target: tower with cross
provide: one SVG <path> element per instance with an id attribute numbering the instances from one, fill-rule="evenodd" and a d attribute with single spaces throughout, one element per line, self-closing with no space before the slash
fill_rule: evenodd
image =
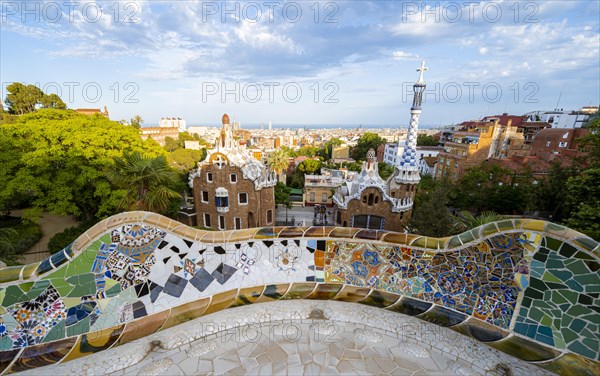
<path id="1" fill-rule="evenodd" d="M 404 146 L 403 153 L 396 167 L 395 182 L 398 186 L 398 197 L 404 199 L 408 204 L 409 210 L 412 210 L 412 206 L 417 185 L 420 180 L 416 149 L 419 121 L 421 110 L 423 95 L 426 85 L 423 77 L 425 72 L 428 69 L 423 61 L 417 70 L 419 73 L 419 78 L 413 86 L 414 95 L 411 110 L 411 117 Z"/>

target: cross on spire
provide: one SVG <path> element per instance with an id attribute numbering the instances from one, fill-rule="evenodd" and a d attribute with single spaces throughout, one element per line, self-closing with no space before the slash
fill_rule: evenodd
<path id="1" fill-rule="evenodd" d="M 214 163 L 216 164 L 219 169 L 222 169 L 225 164 L 226 164 L 226 160 L 220 155 L 218 155 Z"/>
<path id="2" fill-rule="evenodd" d="M 429 70 L 427 69 L 429 68 L 425 67 L 425 63 L 423 60 L 420 67 L 416 70 L 420 72 L 419 80 L 418 78 L 417 84 L 418 83 L 424 83 L 423 76 L 424 71 Z"/>

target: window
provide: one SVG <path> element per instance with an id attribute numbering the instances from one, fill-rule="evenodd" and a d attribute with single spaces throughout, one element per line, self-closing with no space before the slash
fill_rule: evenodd
<path id="1" fill-rule="evenodd" d="M 559 145 L 560 148 L 564 148 L 567 147 L 568 143 L 566 142 L 560 142 Z"/>
<path id="2" fill-rule="evenodd" d="M 374 196 L 371 192 L 368 197 L 368 205 L 371 206 L 373 205 L 374 197 Z"/>
<path id="3" fill-rule="evenodd" d="M 229 210 L 228 207 L 228 190 L 222 187 L 218 187 L 215 193 L 215 201 L 217 209 L 217 211 L 222 212 L 226 212 Z"/>
<path id="4" fill-rule="evenodd" d="M 237 217 L 235 218 L 234 219 L 234 223 L 235 229 L 239 229 L 243 228 L 241 226 L 241 219 Z"/>
<path id="5" fill-rule="evenodd" d="M 211 226 L 211 222 L 210 215 L 208 213 L 204 213 L 204 226 L 210 228 Z"/>
<path id="6" fill-rule="evenodd" d="M 230 175 L 230 182 L 232 183 L 236 183 L 237 181 L 237 174 L 233 174 L 235 173 L 231 174 Z"/>
<path id="7" fill-rule="evenodd" d="M 367 202 L 367 196 L 366 195 L 362 197 L 362 202 L 365 203 Z"/>
<path id="8" fill-rule="evenodd" d="M 211 172 L 208 172 L 206 176 L 207 180 L 207 182 L 213 182 L 213 176 Z"/>
<path id="9" fill-rule="evenodd" d="M 266 215 L 266 220 L 267 224 L 271 224 L 273 221 L 272 214 L 272 210 L 267 210 Z"/>
<path id="10" fill-rule="evenodd" d="M 547 141 L 546 143 L 546 147 L 550 147 L 551 145 L 551 141 Z"/>
<path id="11" fill-rule="evenodd" d="M 566 138 L 564 139 L 568 138 L 569 134 L 569 132 L 568 132 L 564 134 L 562 138 Z"/>
<path id="12" fill-rule="evenodd" d="M 201 200 L 202 202 L 207 203 L 209 202 L 209 198 L 208 191 L 202 191 L 202 196 Z"/>
<path id="13" fill-rule="evenodd" d="M 328 197 L 327 193 L 323 193 L 322 196 L 322 202 L 327 202 Z"/>
<path id="14" fill-rule="evenodd" d="M 223 216 L 219 216 L 219 228 L 220 230 L 224 230 L 226 229 L 225 222 L 225 217 Z"/>
<path id="15" fill-rule="evenodd" d="M 379 200 L 379 196 L 375 196 L 375 202 L 374 200 L 375 204 L 377 204 Z"/>
<path id="16" fill-rule="evenodd" d="M 238 194 L 238 200 L 239 204 L 247 204 L 248 202 L 248 198 L 247 193 L 243 192 Z"/>
<path id="17" fill-rule="evenodd" d="M 314 202 L 315 200 L 315 194 L 314 192 L 310 192 L 310 202 Z"/>

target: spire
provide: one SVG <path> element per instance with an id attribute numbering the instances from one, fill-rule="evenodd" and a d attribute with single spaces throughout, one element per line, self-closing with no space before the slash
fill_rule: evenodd
<path id="1" fill-rule="evenodd" d="M 426 69 L 424 60 L 416 71 L 420 72 L 418 80 L 413 86 L 414 95 L 413 102 L 411 109 L 411 117 L 406 137 L 405 144 L 402 156 L 399 162 L 399 168 L 400 172 L 396 177 L 396 182 L 400 184 L 417 184 L 420 180 L 416 155 L 416 144 L 418 132 L 419 119 L 421 112 L 422 96 L 426 86 L 423 77 L 424 71 L 428 70 Z"/>

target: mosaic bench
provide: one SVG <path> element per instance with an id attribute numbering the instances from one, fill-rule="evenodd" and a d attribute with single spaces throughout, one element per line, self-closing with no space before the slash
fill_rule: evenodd
<path id="1" fill-rule="evenodd" d="M 417 317 L 466 335 L 513 356 L 560 374 L 600 374 L 600 244 L 574 230 L 539 220 L 512 219 L 488 224 L 455 236 L 441 239 L 382 231 L 334 227 L 276 227 L 216 232 L 197 230 L 157 214 L 144 212 L 128 212 L 111 217 L 95 225 L 69 246 L 40 263 L 0 269 L 0 375 L 67 361 L 133 341 L 193 319 L 225 309 L 250 304 L 290 299 L 317 299 L 359 303 Z"/>

